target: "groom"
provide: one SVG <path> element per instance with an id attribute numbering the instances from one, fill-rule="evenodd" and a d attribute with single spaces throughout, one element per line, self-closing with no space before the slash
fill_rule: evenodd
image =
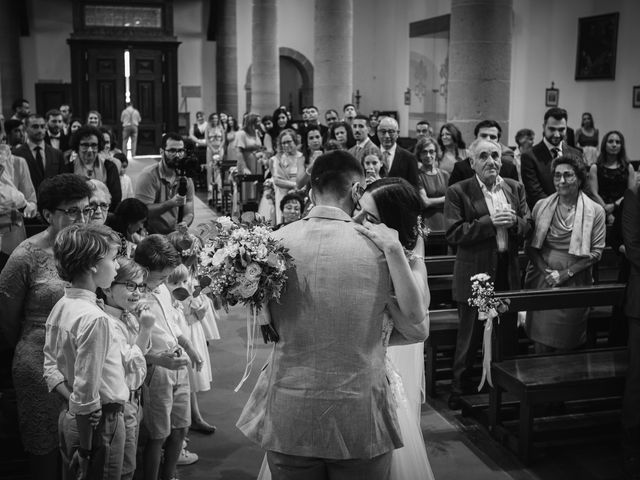
<path id="1" fill-rule="evenodd" d="M 269 308 L 273 323 L 280 335 L 269 362 L 261 374 L 237 424 L 244 434 L 267 450 L 267 458 L 273 479 L 388 479 L 392 450 L 402 446 L 396 412 L 392 404 L 385 372 L 382 328 L 385 306 L 391 301 L 390 276 L 384 255 L 373 243 L 355 230 L 351 216 L 358 198 L 356 192 L 364 182 L 362 167 L 352 155 L 344 151 L 332 151 L 316 159 L 311 172 L 312 196 L 316 205 L 306 218 L 288 225 L 273 234 L 290 250 L 297 268 L 288 272 L 288 283 L 279 303 L 271 302 Z M 404 325 L 395 325 L 400 331 Z"/>

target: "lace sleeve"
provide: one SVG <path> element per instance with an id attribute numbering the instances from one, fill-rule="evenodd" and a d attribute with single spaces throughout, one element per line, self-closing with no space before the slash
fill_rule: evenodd
<path id="1" fill-rule="evenodd" d="M 0 321 L 0 341 L 13 348 L 17 343 L 24 317 L 24 300 L 30 285 L 30 276 L 33 259 L 33 255 L 25 246 L 25 241 L 14 250 L 0 275 L 0 309 L 2 313 Z"/>

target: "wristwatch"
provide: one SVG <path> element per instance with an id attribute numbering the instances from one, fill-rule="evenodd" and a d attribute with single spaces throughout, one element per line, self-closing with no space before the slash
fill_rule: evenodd
<path id="1" fill-rule="evenodd" d="M 567 270 L 567 274 L 569 278 L 572 278 L 574 275 L 574 273 L 570 268 Z"/>
<path id="2" fill-rule="evenodd" d="M 91 450 L 80 447 L 78 449 L 78 453 L 81 458 L 86 459 L 90 458 L 91 456 Z"/>

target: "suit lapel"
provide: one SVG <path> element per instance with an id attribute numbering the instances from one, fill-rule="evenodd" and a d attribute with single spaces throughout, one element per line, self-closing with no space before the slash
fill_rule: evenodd
<path id="1" fill-rule="evenodd" d="M 542 140 L 535 148 L 536 149 L 535 154 L 536 158 L 543 163 L 548 164 L 550 163 L 552 159 L 551 154 L 546 146 Z"/>
<path id="2" fill-rule="evenodd" d="M 516 204 L 516 200 L 515 195 L 511 186 L 503 179 L 502 184 L 501 182 L 501 187 L 505 196 L 514 212 L 518 212 L 518 205 Z"/>
<path id="3" fill-rule="evenodd" d="M 469 197 L 472 204 L 472 208 L 476 211 L 477 217 L 475 216 L 472 218 L 478 218 L 487 215 L 489 215 L 489 211 L 484 196 L 480 187 L 477 179 L 475 175 L 469 179 L 469 183 L 470 181 L 469 190 Z"/>

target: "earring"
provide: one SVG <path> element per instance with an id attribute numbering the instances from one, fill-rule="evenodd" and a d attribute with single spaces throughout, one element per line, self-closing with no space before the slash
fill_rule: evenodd
<path id="1" fill-rule="evenodd" d="M 90 269 L 93 273 L 97 273 L 97 268 L 95 267 L 91 267 Z"/>

